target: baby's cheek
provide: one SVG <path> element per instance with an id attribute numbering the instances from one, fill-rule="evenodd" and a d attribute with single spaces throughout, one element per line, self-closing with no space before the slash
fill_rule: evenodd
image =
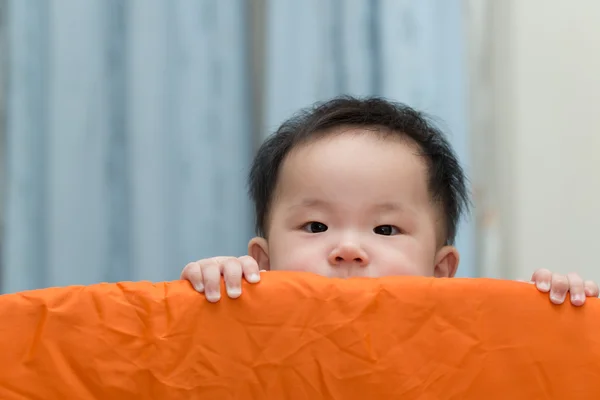
<path id="1" fill-rule="evenodd" d="M 387 263 L 378 267 L 378 277 L 393 276 L 417 276 L 422 275 L 421 271 L 417 268 L 411 265 L 395 263 L 396 264 Z"/>
<path id="2" fill-rule="evenodd" d="M 305 251 L 288 251 L 285 252 L 274 254 L 271 260 L 271 264 L 272 270 L 304 272 L 311 272 L 318 273 L 318 263 L 311 254 Z"/>
<path id="3" fill-rule="evenodd" d="M 428 263 L 424 257 L 420 257 L 419 255 L 409 251 L 399 252 L 393 255 L 390 255 L 384 259 L 377 266 L 379 276 L 432 276 L 434 268 Z"/>
<path id="4" fill-rule="evenodd" d="M 303 272 L 309 272 L 323 275 L 327 273 L 327 253 L 323 247 L 322 242 L 318 242 L 303 240 L 298 240 L 298 238 L 288 235 L 282 235 L 270 247 L 271 265 L 272 270 Z"/>

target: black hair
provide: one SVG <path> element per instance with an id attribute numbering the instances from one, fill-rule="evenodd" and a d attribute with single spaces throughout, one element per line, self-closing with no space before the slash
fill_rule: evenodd
<path id="1" fill-rule="evenodd" d="M 249 176 L 249 191 L 255 207 L 256 229 L 257 235 L 266 237 L 266 223 L 277 183 L 278 175 L 286 155 L 297 145 L 324 134 L 329 130 L 341 126 L 370 128 L 374 127 L 383 128 L 393 133 L 409 139 L 416 144 L 422 156 L 428 161 L 428 186 L 432 199 L 442 207 L 445 219 L 445 241 L 448 245 L 454 243 L 460 218 L 470 205 L 465 175 L 451 146 L 443 134 L 425 115 L 404 104 L 393 102 L 377 97 L 358 98 L 347 96 L 341 96 L 302 110 L 282 124 L 260 147 L 254 159 Z"/>

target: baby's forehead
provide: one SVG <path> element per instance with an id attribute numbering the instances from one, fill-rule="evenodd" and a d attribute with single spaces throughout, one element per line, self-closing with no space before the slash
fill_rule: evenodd
<path id="1" fill-rule="evenodd" d="M 420 157 L 411 147 L 397 142 L 392 144 L 363 137 L 355 137 L 350 140 L 325 140 L 311 144 L 299 149 L 287 159 L 281 169 L 275 198 L 288 204 L 302 202 L 306 199 L 322 199 L 333 205 L 355 204 L 370 205 L 399 203 L 408 204 L 428 204 L 430 200 L 427 182 L 427 171 Z"/>
<path id="2" fill-rule="evenodd" d="M 365 130 L 355 128 L 351 130 L 341 130 L 337 133 L 317 137 L 294 146 L 285 158 L 280 168 L 282 173 L 291 173 L 306 177 L 310 176 L 314 178 L 311 173 L 317 172 L 317 178 L 339 177 L 355 180 L 362 178 L 371 178 L 370 174 L 379 177 L 384 176 L 401 181 L 428 180 L 428 164 L 420 149 L 412 142 L 393 135 L 384 136 Z"/>

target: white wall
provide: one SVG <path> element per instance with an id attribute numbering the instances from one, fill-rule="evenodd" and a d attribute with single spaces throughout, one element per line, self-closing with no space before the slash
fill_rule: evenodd
<path id="1" fill-rule="evenodd" d="M 469 4 L 472 86 L 471 91 L 473 148 L 475 169 L 479 174 L 475 177 L 478 225 L 482 241 L 479 257 L 482 275 L 515 278 L 528 278 L 534 269 L 543 267 L 560 272 L 578 271 L 585 278 L 600 280 L 600 261 L 597 255 L 600 242 L 600 1 L 581 0 L 569 3 L 557 0 L 524 0 L 483 1 L 471 0 Z"/>

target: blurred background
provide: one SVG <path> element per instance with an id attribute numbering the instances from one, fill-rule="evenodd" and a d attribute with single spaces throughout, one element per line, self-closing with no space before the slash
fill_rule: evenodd
<path id="1" fill-rule="evenodd" d="M 244 255 L 254 219 L 244 183 L 252 156 L 263 139 L 296 110 L 339 94 L 380 95 L 409 104 L 435 116 L 455 147 L 471 181 L 475 208 L 461 226 L 457 243 L 462 255 L 459 276 L 529 279 L 533 270 L 543 267 L 559 272 L 577 271 L 586 279 L 600 280 L 600 265 L 595 246 L 600 233 L 600 72 L 600 2 L 589 0 L 567 3 L 557 0 L 0 0 L 0 261 L 0 293 L 55 286 L 129 280 L 176 280 L 186 262 L 217 255 Z"/>

